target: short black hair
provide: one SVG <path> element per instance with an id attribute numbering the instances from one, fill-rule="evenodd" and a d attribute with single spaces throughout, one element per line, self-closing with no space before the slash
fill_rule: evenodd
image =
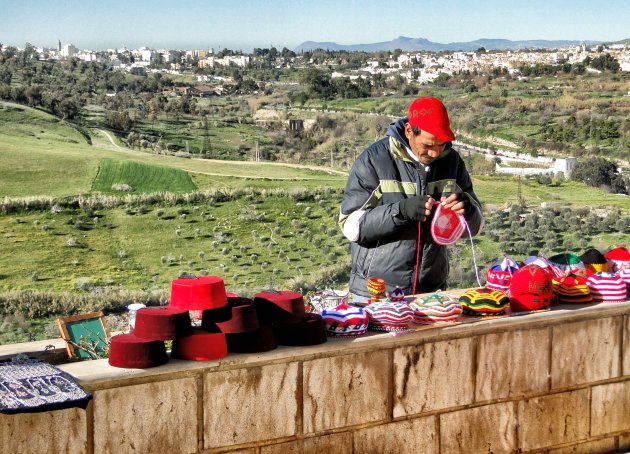
<path id="1" fill-rule="evenodd" d="M 414 135 L 414 136 L 418 136 L 422 131 L 419 127 L 412 127 L 411 129 Z"/>

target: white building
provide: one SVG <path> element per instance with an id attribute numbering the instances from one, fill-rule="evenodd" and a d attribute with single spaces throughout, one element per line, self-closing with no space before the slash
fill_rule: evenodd
<path id="1" fill-rule="evenodd" d="M 60 53 L 62 57 L 67 57 L 69 58 L 74 57 L 77 52 L 78 49 L 72 44 L 65 44 L 62 48 Z"/>
<path id="2" fill-rule="evenodd" d="M 555 159 L 553 170 L 554 174 L 561 172 L 563 172 L 567 179 L 570 175 L 578 160 L 574 157 L 569 157 L 565 158 Z"/>

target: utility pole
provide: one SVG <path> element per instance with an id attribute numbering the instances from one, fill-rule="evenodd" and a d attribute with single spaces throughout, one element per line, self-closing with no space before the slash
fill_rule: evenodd
<path id="1" fill-rule="evenodd" d="M 259 141 L 257 140 L 256 139 L 255 156 L 255 160 L 256 162 L 260 161 L 260 160 Z"/>

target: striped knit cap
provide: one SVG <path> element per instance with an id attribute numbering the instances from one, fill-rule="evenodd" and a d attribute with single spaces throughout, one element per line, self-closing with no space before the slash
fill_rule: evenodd
<path id="1" fill-rule="evenodd" d="M 620 277 L 624 282 L 626 285 L 627 294 L 627 298 L 630 299 L 630 268 L 625 268 L 620 271 Z"/>
<path id="2" fill-rule="evenodd" d="M 593 248 L 588 248 L 580 257 L 586 268 L 590 270 L 594 273 L 600 272 L 604 272 L 608 271 L 608 263 L 606 259 L 602 253 L 598 250 Z"/>
<path id="3" fill-rule="evenodd" d="M 591 303 L 593 300 L 589 288 L 586 283 L 586 277 L 576 275 L 571 273 L 560 278 L 554 278 L 552 281 L 554 296 L 559 303 Z"/>
<path id="4" fill-rule="evenodd" d="M 462 306 L 464 314 L 489 316 L 487 315 L 499 315 L 504 314 L 505 310 L 510 302 L 508 296 L 503 292 L 498 290 L 494 290 L 484 287 L 470 290 L 468 290 L 460 296 L 459 301 Z"/>
<path id="5" fill-rule="evenodd" d="M 512 259 L 507 255 L 503 258 L 492 263 L 486 273 L 486 287 L 490 289 L 502 291 L 509 295 L 510 282 L 512 278 L 512 275 L 521 267 Z"/>
<path id="6" fill-rule="evenodd" d="M 617 247 L 607 252 L 604 256 L 608 260 L 609 264 L 609 271 L 614 272 L 618 272 L 623 269 L 630 267 L 630 251 L 623 247 Z"/>
<path id="7" fill-rule="evenodd" d="M 363 308 L 355 307 L 344 304 L 340 304 L 334 308 L 327 308 L 320 311 L 325 324 L 327 334 L 333 336 L 358 336 L 366 333 L 369 321 L 367 314 Z"/>
<path id="8" fill-rule="evenodd" d="M 553 265 L 557 267 L 564 273 L 571 271 L 577 268 L 583 269 L 585 268 L 584 264 L 578 256 L 574 254 L 570 253 L 562 253 L 549 257 L 549 262 Z"/>
<path id="9" fill-rule="evenodd" d="M 626 300 L 627 295 L 626 284 L 618 274 L 606 272 L 598 272 L 591 276 L 586 281 L 591 293 L 594 302 L 621 302 Z"/>
<path id="10" fill-rule="evenodd" d="M 413 312 L 407 304 L 403 302 L 395 302 L 385 300 L 381 301 L 376 301 L 369 304 L 364 308 L 369 318 L 369 329 L 385 331 L 403 331 L 408 329 L 409 324 L 413 319 Z"/>
<path id="11" fill-rule="evenodd" d="M 462 311 L 462 306 L 458 302 L 447 296 L 436 293 L 425 297 L 419 297 L 410 302 L 409 307 L 414 311 L 414 323 L 423 324 L 432 324 L 442 322 L 450 322 L 457 321 Z"/>

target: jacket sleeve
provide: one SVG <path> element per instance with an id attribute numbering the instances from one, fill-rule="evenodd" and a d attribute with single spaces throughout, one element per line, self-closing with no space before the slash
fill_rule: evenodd
<path id="1" fill-rule="evenodd" d="M 381 204 L 382 195 L 378 173 L 368 158 L 368 154 L 364 154 L 354 164 L 349 175 L 345 190 L 340 212 L 339 223 L 345 236 L 351 241 L 361 243 L 367 243 L 377 241 L 393 234 L 399 227 L 408 223 L 399 216 L 399 202 Z"/>
<path id="2" fill-rule="evenodd" d="M 460 156 L 459 161 L 457 180 L 457 184 L 469 202 L 468 206 L 464 214 L 467 223 L 470 229 L 470 233 L 475 237 L 482 229 L 485 221 L 482 212 L 481 204 L 473 189 L 472 181 L 463 160 Z"/>

